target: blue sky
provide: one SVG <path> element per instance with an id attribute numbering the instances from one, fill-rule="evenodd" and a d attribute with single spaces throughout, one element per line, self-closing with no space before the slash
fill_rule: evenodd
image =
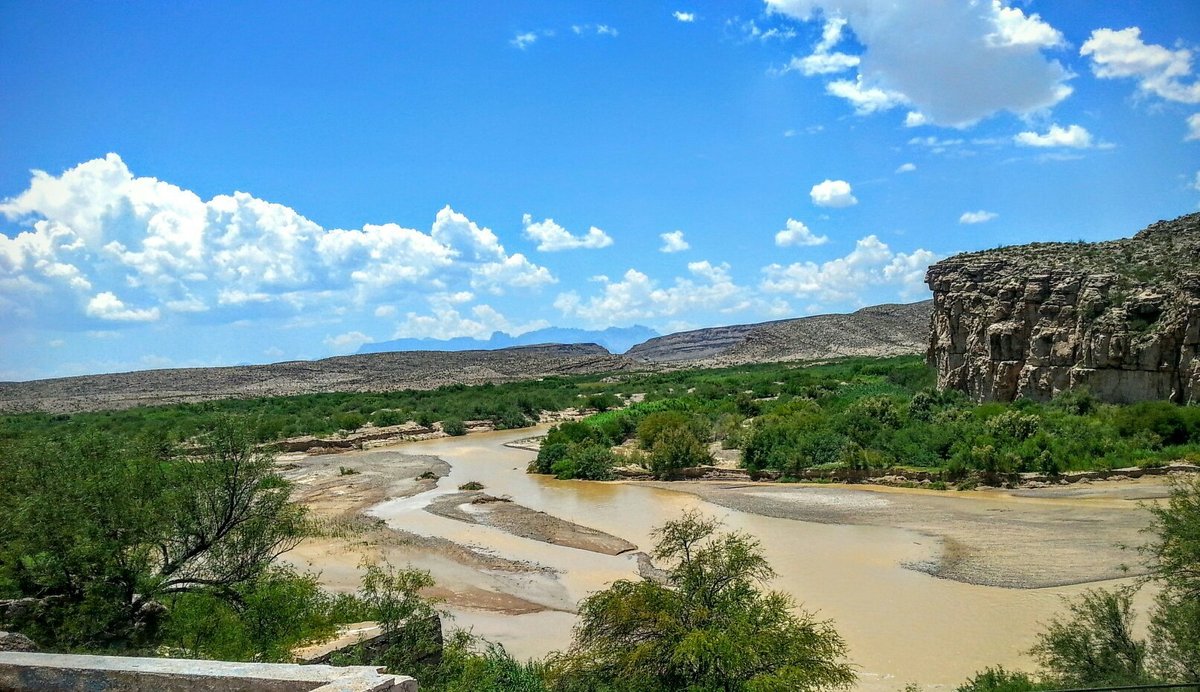
<path id="1" fill-rule="evenodd" d="M 955 252 L 1033 241 L 1110 239 L 1197 209 L 1200 199 L 1200 3 L 1179 1 L 770 0 L 766 2 L 61 3 L 0 1 L 0 381 L 149 368 L 279 361 L 352 352 L 364 341 L 522 332 L 547 325 L 595 328 L 644 324 L 662 331 L 851 310 L 866 304 L 925 299 L 924 267 Z"/>

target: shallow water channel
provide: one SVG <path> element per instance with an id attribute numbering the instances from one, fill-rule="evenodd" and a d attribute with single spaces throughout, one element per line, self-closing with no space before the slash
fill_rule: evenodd
<path id="1" fill-rule="evenodd" d="M 450 463 L 453 471 L 432 491 L 379 504 L 370 511 L 396 528 L 484 548 L 506 558 L 533 562 L 557 570 L 566 595 L 558 594 L 558 609 L 522 615 L 506 615 L 474 610 L 455 610 L 456 623 L 502 644 L 519 657 L 539 656 L 568 645 L 574 618 L 569 605 L 616 579 L 638 577 L 635 555 L 612 556 L 520 538 L 494 528 L 457 521 L 423 511 L 428 502 L 470 480 L 482 483 L 490 495 L 505 496 L 527 507 L 619 536 L 649 552 L 653 528 L 693 507 L 720 518 L 727 529 L 742 530 L 758 538 L 778 576 L 770 586 L 789 593 L 807 609 L 832 620 L 850 647 L 850 657 L 859 667 L 861 689 L 899 690 L 907 681 L 952 688 L 988 664 L 1030 669 L 1033 664 L 1025 654 L 1044 622 L 1061 609 L 1060 596 L 1078 594 L 1085 586 L 1032 589 L 1012 589 L 964 584 L 905 568 L 903 564 L 936 558 L 941 548 L 939 539 L 908 530 L 874 526 L 833 525 L 767 517 L 713 505 L 688 494 L 638 484 L 561 481 L 524 473 L 533 453 L 503 445 L 541 431 L 526 429 L 410 443 L 390 448 L 396 452 L 435 455 Z M 863 490 L 862 501 L 870 502 L 873 495 Z"/>

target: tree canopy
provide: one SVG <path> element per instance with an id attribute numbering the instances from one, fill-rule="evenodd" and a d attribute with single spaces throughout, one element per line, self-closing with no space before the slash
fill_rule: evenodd
<path id="1" fill-rule="evenodd" d="M 774 574 L 755 539 L 740 533 L 717 533 L 717 522 L 691 513 L 658 529 L 655 558 L 671 565 L 664 583 L 649 579 L 619 581 L 583 601 L 572 647 L 551 666 L 562 689 L 661 690 L 804 690 L 848 687 L 856 677 L 844 659 L 847 647 L 830 623 L 817 620 L 807 612 L 795 610 L 793 601 L 785 594 L 761 590 L 760 585 Z"/>

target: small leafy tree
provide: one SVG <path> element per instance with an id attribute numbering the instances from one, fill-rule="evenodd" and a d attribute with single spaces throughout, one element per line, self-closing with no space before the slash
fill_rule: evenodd
<path id="1" fill-rule="evenodd" d="M 1068 686 L 1131 685 L 1146 681 L 1146 646 L 1132 635 L 1133 617 L 1131 611 L 1132 591 L 1127 589 L 1108 591 L 1102 589 L 1085 592 L 1081 598 L 1068 603 L 1070 619 L 1055 618 L 1039 637 L 1037 645 L 1031 651 L 1046 672 Z"/>
<path id="2" fill-rule="evenodd" d="M 1143 549 L 1149 558 L 1152 573 L 1162 586 L 1151 618 L 1150 645 L 1157 672 L 1167 679 L 1184 680 L 1200 680 L 1200 478 L 1175 481 L 1167 504 L 1150 506 L 1154 519 L 1149 530 L 1155 538 Z"/>
<path id="3" fill-rule="evenodd" d="M 290 501 L 288 484 L 275 473 L 271 456 L 256 451 L 248 427 L 230 419 L 220 419 L 215 428 L 199 438 L 201 455 L 179 456 L 159 439 L 136 444 L 108 435 L 65 436 L 0 447 L 0 591 L 36 599 L 23 622 L 11 622 L 46 645 L 90 649 L 121 648 L 154 642 L 164 612 L 163 601 L 184 593 L 206 593 L 235 605 L 244 602 L 245 586 L 263 574 L 274 558 L 299 542 L 304 526 L 303 509 Z"/>
<path id="4" fill-rule="evenodd" d="M 466 434 L 466 427 L 462 419 L 455 417 L 446 417 L 442 422 L 442 429 L 447 435 L 454 436 L 461 436 Z"/>
<path id="5" fill-rule="evenodd" d="M 755 539 L 740 533 L 717 534 L 718 523 L 691 512 L 657 530 L 656 558 L 671 564 L 665 584 L 650 580 L 621 581 L 583 600 L 571 649 L 551 664 L 551 675 L 563 689 L 652 690 L 821 690 L 848 687 L 856 678 L 850 666 L 842 660 L 847 648 L 830 623 L 815 620 L 811 614 L 793 611 L 792 599 L 778 592 L 763 592 L 757 585 L 774 575 Z"/>
<path id="6" fill-rule="evenodd" d="M 712 463 L 712 456 L 705 445 L 686 427 L 676 427 L 665 430 L 658 436 L 649 456 L 649 470 L 659 479 L 673 479 L 681 469 Z"/>

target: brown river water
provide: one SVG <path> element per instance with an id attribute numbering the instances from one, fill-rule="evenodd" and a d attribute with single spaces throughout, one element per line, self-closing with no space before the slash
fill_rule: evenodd
<path id="1" fill-rule="evenodd" d="M 505 443 L 532 435 L 530 430 L 478 434 L 410 443 L 390 448 L 401 453 L 435 455 L 450 463 L 452 471 L 433 491 L 376 505 L 370 512 L 398 529 L 480 547 L 506 558 L 536 563 L 557 570 L 559 586 L 549 591 L 532 579 L 524 598 L 547 605 L 551 610 L 521 615 L 462 609 L 454 610 L 456 624 L 501 643 L 518 657 L 538 657 L 569 645 L 574 603 L 616 579 L 637 578 L 637 558 L 630 554 L 611 556 L 517 537 L 491 527 L 466 523 L 423 511 L 435 496 L 455 491 L 462 482 L 479 481 L 491 495 L 506 496 L 527 507 L 619 536 L 648 552 L 652 547 L 651 530 L 690 508 L 721 518 L 726 528 L 755 535 L 778 575 L 769 586 L 791 594 L 803 607 L 833 621 L 850 648 L 849 657 L 859 668 L 861 690 L 897 690 L 912 681 L 931 689 L 952 688 L 987 665 L 1032 669 L 1033 663 L 1025 653 L 1044 623 L 1062 609 L 1061 597 L 1081 593 L 1087 586 L 1017 589 L 973 585 L 931 576 L 903 566 L 938 556 L 940 539 L 910 530 L 886 527 L 811 523 L 742 512 L 711 504 L 689 494 L 637 484 L 564 481 L 524 473 L 533 452 L 507 447 Z M 877 495 L 864 491 L 839 502 L 874 502 Z"/>

